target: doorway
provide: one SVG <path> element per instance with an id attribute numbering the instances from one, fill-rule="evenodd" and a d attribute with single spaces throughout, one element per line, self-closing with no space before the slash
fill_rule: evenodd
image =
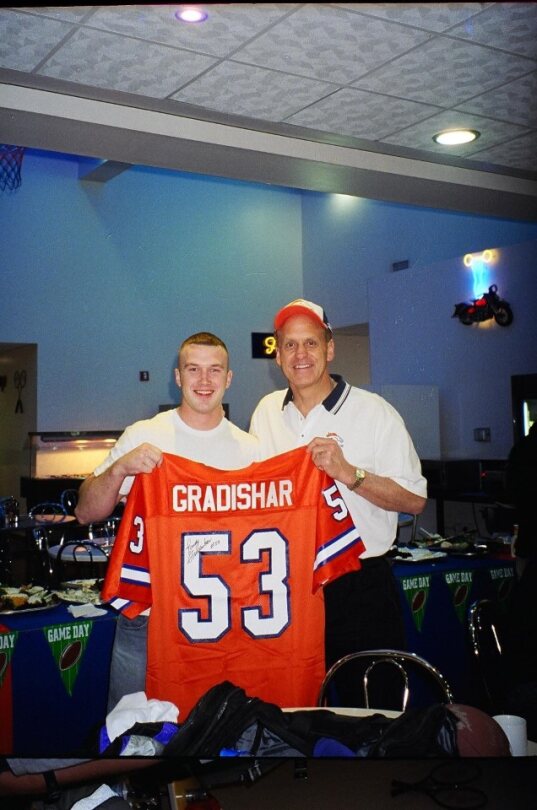
<path id="1" fill-rule="evenodd" d="M 362 323 L 334 329 L 336 352 L 334 360 L 331 365 L 330 371 L 340 374 L 352 385 L 366 389 L 370 384 L 369 327 L 368 323 Z"/>
<path id="2" fill-rule="evenodd" d="M 13 496 L 19 500 L 21 514 L 26 513 L 26 504 L 20 499 L 20 476 L 29 474 L 30 456 L 29 433 L 37 431 L 37 344 L 0 343 L 0 497 Z"/>

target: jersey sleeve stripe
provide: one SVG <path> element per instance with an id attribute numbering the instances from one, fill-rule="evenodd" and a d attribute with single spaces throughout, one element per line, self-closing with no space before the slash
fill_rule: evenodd
<path id="1" fill-rule="evenodd" d="M 150 606 L 148 604 L 141 602 L 137 602 L 119 597 L 113 597 L 108 603 L 111 607 L 129 618 L 135 618 L 146 609 Z"/>
<path id="2" fill-rule="evenodd" d="M 133 583 L 146 586 L 150 586 L 151 580 L 150 572 L 146 569 L 124 564 L 121 569 L 120 577 L 120 581 L 124 583 Z"/>
<path id="3" fill-rule="evenodd" d="M 314 564 L 314 571 L 329 563 L 336 558 L 347 552 L 352 548 L 359 547 L 360 553 L 364 550 L 364 546 L 357 529 L 353 528 L 340 535 L 318 549 Z"/>
<path id="4" fill-rule="evenodd" d="M 111 600 L 108 604 L 113 608 L 118 611 L 122 611 L 131 604 L 129 600 L 118 597 Z"/>

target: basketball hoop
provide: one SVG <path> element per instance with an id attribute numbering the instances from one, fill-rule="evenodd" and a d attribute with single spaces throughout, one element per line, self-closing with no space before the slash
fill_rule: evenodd
<path id="1" fill-rule="evenodd" d="M 24 152 L 24 147 L 10 145 L 4 144 L 0 144 L 0 190 L 14 191 L 20 187 L 21 183 L 21 168 Z"/>

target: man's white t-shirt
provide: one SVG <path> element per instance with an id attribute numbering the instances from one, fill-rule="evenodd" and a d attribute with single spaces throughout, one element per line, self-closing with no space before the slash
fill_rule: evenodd
<path id="1" fill-rule="evenodd" d="M 151 443 L 163 452 L 170 453 L 220 469 L 240 469 L 259 459 L 259 443 L 254 437 L 240 429 L 224 417 L 216 428 L 208 430 L 198 430 L 187 425 L 180 417 L 177 409 L 170 409 L 145 420 L 139 420 L 126 428 L 104 461 L 93 472 L 96 477 L 106 471 L 115 461 L 143 443 Z M 119 494 L 122 498 L 127 496 L 134 481 L 134 476 L 127 476 L 122 483 Z M 150 614 L 148 609 L 143 615 Z"/>
<path id="2" fill-rule="evenodd" d="M 111 466 L 115 461 L 143 443 L 150 443 L 164 452 L 170 453 L 220 469 L 240 469 L 259 459 L 258 441 L 252 436 L 240 429 L 224 417 L 216 428 L 208 430 L 199 430 L 186 425 L 175 408 L 160 413 L 149 419 L 137 421 L 126 428 L 106 458 L 94 471 L 94 475 L 98 476 Z M 125 478 L 120 490 L 120 496 L 126 496 L 131 488 L 134 478 L 130 476 Z"/>

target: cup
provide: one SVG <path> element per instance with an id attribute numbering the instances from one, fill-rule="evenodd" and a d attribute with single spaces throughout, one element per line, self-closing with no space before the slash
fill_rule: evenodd
<path id="1" fill-rule="evenodd" d="M 500 726 L 508 739 L 512 756 L 527 756 L 527 727 L 526 720 L 522 717 L 508 714 L 494 715 L 493 718 Z"/>

